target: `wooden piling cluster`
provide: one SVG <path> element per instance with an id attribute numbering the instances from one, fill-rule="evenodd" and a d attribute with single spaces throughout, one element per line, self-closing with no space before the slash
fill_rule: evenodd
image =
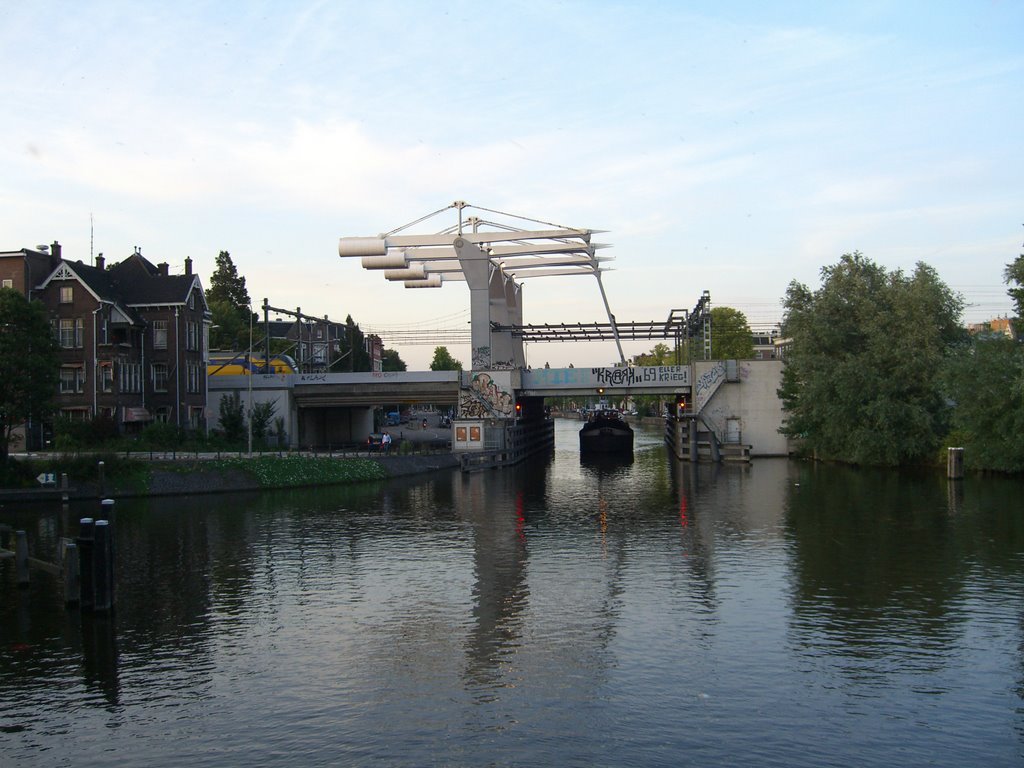
<path id="1" fill-rule="evenodd" d="M 49 572 L 62 580 L 65 605 L 77 604 L 85 611 L 106 612 L 113 610 L 115 593 L 115 551 L 113 533 L 114 500 L 103 499 L 97 518 L 86 517 L 80 520 L 79 536 L 74 539 L 61 539 L 59 551 L 59 563 L 51 563 L 29 556 L 27 531 L 22 530 L 14 531 L 8 526 L 0 526 L 0 555 L 15 557 L 16 581 L 21 587 L 30 584 L 30 566 Z M 7 552 L 12 531 L 15 539 L 14 553 Z"/>

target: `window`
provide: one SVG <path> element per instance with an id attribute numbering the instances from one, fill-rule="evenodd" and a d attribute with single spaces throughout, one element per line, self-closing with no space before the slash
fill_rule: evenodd
<path id="1" fill-rule="evenodd" d="M 59 302 L 63 304 L 69 304 L 73 302 L 73 286 L 61 286 L 59 290 L 60 294 Z"/>
<path id="2" fill-rule="evenodd" d="M 59 321 L 59 343 L 62 348 L 70 349 L 74 347 L 74 320 L 69 318 L 61 318 Z"/>
<path id="3" fill-rule="evenodd" d="M 191 291 L 188 297 L 188 301 L 187 305 L 189 309 L 195 309 L 195 292 Z"/>
<path id="4" fill-rule="evenodd" d="M 168 325 L 167 320 L 155 320 L 153 323 L 153 346 L 157 349 L 166 349 L 168 341 Z"/>
<path id="5" fill-rule="evenodd" d="M 195 351 L 199 349 L 198 342 L 199 344 L 198 323 L 192 321 L 186 321 L 186 328 L 187 333 L 186 344 L 186 349 Z"/>
<path id="6" fill-rule="evenodd" d="M 201 392 L 201 388 L 203 369 L 199 364 L 195 364 L 189 363 L 187 370 L 187 391 L 191 393 L 197 393 Z"/>
<path id="7" fill-rule="evenodd" d="M 152 365 L 153 387 L 155 391 L 167 391 L 167 386 L 168 368 L 166 363 L 155 363 Z"/>
<path id="8" fill-rule="evenodd" d="M 109 323 L 108 318 L 104 316 L 101 318 L 100 325 L 100 337 L 99 344 L 109 344 L 108 330 Z"/>
<path id="9" fill-rule="evenodd" d="M 67 394 L 80 393 L 84 391 L 84 371 L 82 367 L 78 366 L 62 366 L 60 370 L 60 393 Z"/>
<path id="10" fill-rule="evenodd" d="M 2 288 L 13 288 L 13 279 L 7 278 L 2 279 Z"/>
<path id="11" fill-rule="evenodd" d="M 74 346 L 77 348 L 83 348 L 84 332 L 84 319 L 80 318 L 74 318 Z"/>
<path id="12" fill-rule="evenodd" d="M 137 393 L 141 391 L 142 367 L 141 363 L 125 362 L 119 362 L 119 391 L 123 393 Z"/>
<path id="13" fill-rule="evenodd" d="M 99 389 L 104 392 L 113 392 L 113 367 L 111 362 L 100 362 L 98 368 Z"/>
<path id="14" fill-rule="evenodd" d="M 170 406 L 162 406 L 157 408 L 155 412 L 155 420 L 162 423 L 168 423 L 170 414 Z"/>

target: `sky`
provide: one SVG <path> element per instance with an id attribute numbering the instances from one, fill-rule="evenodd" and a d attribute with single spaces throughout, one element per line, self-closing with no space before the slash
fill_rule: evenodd
<path id="1" fill-rule="evenodd" d="M 595 238 L 612 246 L 602 284 L 618 321 L 664 320 L 673 308 L 692 308 L 705 289 L 713 306 L 733 306 L 757 329 L 782 319 L 782 299 L 791 280 L 817 289 L 822 268 L 857 250 L 891 271 L 928 263 L 946 284 L 963 295 L 965 323 L 1013 313 L 1002 270 L 1022 252 L 1022 126 L 1024 126 L 1024 2 L 48 2 L 10 4 L 0 13 L 0 251 L 60 241 L 66 259 L 89 262 L 101 252 L 110 264 L 139 249 L 152 263 L 168 262 L 173 274 L 188 256 L 207 287 L 218 252 L 228 250 L 254 301 L 343 321 L 348 315 L 388 346 L 396 347 L 411 370 L 424 370 L 441 343 L 468 367 L 469 291 L 463 282 L 436 290 L 408 290 L 339 256 L 340 236 L 377 236 L 458 201 L 572 227 L 608 230 Z M 608 319 L 593 277 L 550 277 L 525 280 L 522 303 L 525 323 L 599 322 Z M 530 366 L 610 365 L 618 358 L 613 344 L 527 344 Z M 388 336 L 410 330 L 438 330 L 436 344 L 388 345 Z M 453 220 L 432 219 L 409 233 L 434 233 Z M 627 355 L 648 351 L 655 342 L 624 342 Z"/>

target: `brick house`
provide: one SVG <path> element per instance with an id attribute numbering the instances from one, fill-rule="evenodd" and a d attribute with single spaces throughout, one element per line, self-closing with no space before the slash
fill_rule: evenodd
<path id="1" fill-rule="evenodd" d="M 191 259 L 185 258 L 185 275 L 169 275 L 167 263 L 152 265 L 138 250 L 126 259 L 107 268 L 101 255 L 94 266 L 62 259 L 57 248 L 57 263 L 32 292 L 48 309 L 60 347 L 61 369 L 56 406 L 61 416 L 74 419 L 111 418 L 120 431 L 133 431 L 154 420 L 194 429 L 204 428 L 206 399 L 206 345 L 210 317 L 199 277 L 193 273 Z"/>
<path id="2" fill-rule="evenodd" d="M 51 246 L 41 245 L 34 249 L 24 248 L 14 251 L 0 251 L 0 286 L 17 290 L 29 299 L 37 298 L 34 290 L 35 286 L 49 275 L 61 257 L 61 245 L 55 241 Z"/>

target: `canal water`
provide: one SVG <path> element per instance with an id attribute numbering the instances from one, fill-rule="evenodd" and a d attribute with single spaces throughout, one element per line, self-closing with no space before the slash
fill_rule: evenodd
<path id="1" fill-rule="evenodd" d="M 117 502 L 118 608 L 111 619 L 65 610 L 55 580 L 37 571 L 29 588 L 17 588 L 11 561 L 0 561 L 0 762 L 5 766 L 574 766 L 1020 766 L 1024 739 L 1024 482 L 1002 478 L 971 478 L 953 485 L 936 473 L 913 475 L 765 460 L 746 466 L 682 466 L 667 457 L 656 432 L 640 433 L 632 461 L 582 461 L 575 443 L 579 422 L 558 421 L 555 454 L 513 469 L 464 476 L 451 472 L 353 488 Z M 90 506 L 62 510 L 5 506 L 0 521 L 27 529 L 39 556 L 47 557 Z"/>

